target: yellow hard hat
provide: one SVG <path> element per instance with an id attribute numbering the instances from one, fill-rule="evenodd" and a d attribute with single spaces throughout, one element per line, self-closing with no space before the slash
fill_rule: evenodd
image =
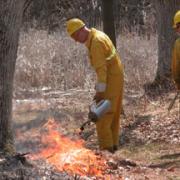
<path id="1" fill-rule="evenodd" d="M 180 23 L 180 10 L 178 10 L 175 15 L 174 17 L 174 21 L 173 28 L 176 28 L 178 23 Z"/>
<path id="2" fill-rule="evenodd" d="M 81 20 L 77 18 L 71 18 L 73 19 L 68 20 L 66 26 L 67 24 L 67 31 L 70 36 L 75 32 L 85 26 L 85 23 Z"/>

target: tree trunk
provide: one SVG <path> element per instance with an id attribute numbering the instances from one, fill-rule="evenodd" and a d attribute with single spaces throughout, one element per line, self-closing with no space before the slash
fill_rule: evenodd
<path id="1" fill-rule="evenodd" d="M 175 34 L 173 31 L 172 27 L 173 21 L 173 17 L 175 13 L 179 8 L 180 10 L 180 1 L 178 0 L 154 0 L 155 7 L 156 11 L 157 27 L 158 37 L 158 65 L 157 72 L 155 80 L 155 82 L 161 83 L 165 84 L 163 83 L 169 82 L 167 81 L 170 77 L 170 68 L 172 52 L 172 48 L 175 38 Z"/>
<path id="2" fill-rule="evenodd" d="M 102 0 L 103 17 L 103 29 L 105 33 L 109 36 L 113 43 L 116 48 L 116 39 L 115 30 L 114 19 L 113 8 L 113 4 L 114 0 Z"/>
<path id="3" fill-rule="evenodd" d="M 24 1 L 22 0 L 3 0 L 0 4 L 0 150 L 1 150 L 5 152 L 12 152 L 13 148 L 13 138 L 11 125 L 12 107 L 13 80 L 15 68 L 15 63 L 16 61 L 18 44 L 19 32 L 21 23 L 23 8 Z"/>

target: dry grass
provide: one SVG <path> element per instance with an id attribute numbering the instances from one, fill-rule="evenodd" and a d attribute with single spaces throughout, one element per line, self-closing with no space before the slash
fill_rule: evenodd
<path id="1" fill-rule="evenodd" d="M 125 33 L 127 34 L 120 35 L 118 38 L 117 45 L 119 53 L 120 51 L 121 58 L 125 68 L 125 76 L 126 86 L 130 89 L 139 89 L 141 88 L 143 84 L 153 81 L 153 80 L 155 76 L 157 65 L 157 39 L 155 35 L 151 36 L 151 37 L 148 41 L 147 37 L 141 37 L 136 34 L 131 33 L 133 34 Z"/>
<path id="2" fill-rule="evenodd" d="M 60 33 L 48 34 L 48 32 L 41 30 L 29 29 L 29 32 L 21 32 L 15 76 L 15 89 L 16 91 L 24 89 L 40 89 L 44 87 L 51 89 L 58 89 L 65 90 L 75 88 L 79 88 L 86 89 L 94 87 L 95 76 L 89 64 L 87 52 L 86 48 L 84 46 L 74 42 L 69 38 L 65 32 Z M 152 81 L 155 75 L 157 58 L 157 47 L 156 36 L 153 36 L 148 40 L 135 34 L 124 33 L 124 34 L 119 36 L 117 40 L 118 48 L 123 63 L 125 67 L 125 74 L 126 86 L 132 89 L 139 89 L 146 82 Z"/>

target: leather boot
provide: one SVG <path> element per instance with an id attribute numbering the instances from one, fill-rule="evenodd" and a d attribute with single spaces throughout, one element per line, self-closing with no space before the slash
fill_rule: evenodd
<path id="1" fill-rule="evenodd" d="M 114 145 L 113 148 L 114 151 L 117 151 L 118 149 L 118 145 Z"/>
<path id="2" fill-rule="evenodd" d="M 111 152 L 109 153 L 114 153 L 114 148 L 112 147 L 108 148 L 107 147 L 107 151 Z"/>

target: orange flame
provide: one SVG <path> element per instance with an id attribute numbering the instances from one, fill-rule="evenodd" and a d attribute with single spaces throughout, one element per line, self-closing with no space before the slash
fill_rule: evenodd
<path id="1" fill-rule="evenodd" d="M 83 145 L 84 144 L 83 140 L 74 141 L 60 135 L 53 119 L 51 119 L 43 126 L 48 129 L 48 134 L 42 137 L 42 143 L 47 146 L 39 153 L 30 157 L 33 159 L 38 159 L 40 158 L 47 159 L 48 162 L 54 166 L 57 170 L 61 171 L 65 171 L 71 174 L 78 174 L 82 176 L 85 175 L 92 176 L 96 175 L 97 176 L 102 176 L 104 171 L 107 167 L 106 162 L 102 157 L 96 155 L 90 150 L 86 149 Z"/>

